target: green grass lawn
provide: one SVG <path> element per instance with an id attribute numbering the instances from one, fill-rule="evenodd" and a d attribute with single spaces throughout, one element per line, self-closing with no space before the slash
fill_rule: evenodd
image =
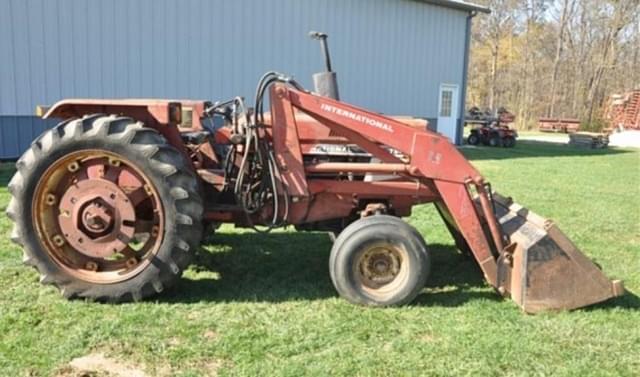
<path id="1" fill-rule="evenodd" d="M 521 141 L 515 149 L 487 148 L 464 148 L 464 152 L 497 189 L 536 212 L 555 220 L 584 252 L 599 263 L 610 277 L 623 279 L 631 294 L 588 309 L 531 316 L 523 314 L 514 303 L 499 298 L 483 281 L 473 261 L 459 254 L 431 204 L 416 208 L 410 222 L 422 232 L 435 258 L 430 282 L 414 304 L 403 308 L 376 309 L 353 306 L 336 296 L 328 274 L 327 262 L 331 243 L 326 234 L 280 231 L 265 236 L 227 226 L 208 238 L 180 285 L 154 300 L 132 304 L 113 305 L 63 300 L 54 288 L 40 286 L 36 272 L 21 265 L 21 250 L 9 242 L 10 222 L 0 215 L 0 362 L 0 376 L 43 375 L 73 375 L 67 364 L 74 358 L 97 353 L 146 371 L 149 376 L 252 375 L 348 375 L 477 375 L 631 376 L 640 374 L 640 301 L 634 293 L 640 293 L 640 151 L 613 150 L 591 151 L 566 146 Z M 6 187 L 12 168 L 0 164 L 0 210 L 4 211 L 9 199 Z"/>

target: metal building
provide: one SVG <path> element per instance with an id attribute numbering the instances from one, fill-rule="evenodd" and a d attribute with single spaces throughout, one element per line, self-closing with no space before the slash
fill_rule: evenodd
<path id="1" fill-rule="evenodd" d="M 311 74 L 324 68 L 318 45 L 306 36 L 311 29 L 328 33 L 334 69 L 338 72 L 341 100 L 389 114 L 427 117 L 431 127 L 459 142 L 466 84 L 466 70 L 471 18 L 486 9 L 466 2 L 451 0 L 212 0 L 0 0 L 0 159 L 15 158 L 27 147 L 33 138 L 56 122 L 45 122 L 33 115 L 36 105 L 49 105 L 63 98 L 125 98 L 129 97 L 223 99 L 237 95 L 253 98 L 256 82 L 263 72 L 274 69 L 292 75 L 311 89 Z"/>

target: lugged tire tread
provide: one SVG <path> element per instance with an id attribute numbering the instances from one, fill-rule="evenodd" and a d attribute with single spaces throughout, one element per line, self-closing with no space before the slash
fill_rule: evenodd
<path id="1" fill-rule="evenodd" d="M 136 301 L 165 290 L 175 282 L 190 262 L 191 256 L 190 251 L 198 247 L 202 233 L 201 223 L 203 208 L 198 179 L 187 163 L 184 156 L 174 148 L 155 130 L 146 127 L 140 122 L 128 117 L 99 114 L 91 114 L 79 118 L 65 120 L 52 129 L 46 131 L 36 139 L 16 164 L 18 170 L 12 179 L 9 188 L 12 198 L 6 213 L 14 223 L 11 239 L 24 248 L 23 262 L 27 265 L 33 266 L 39 273 L 42 284 L 51 284 L 57 286 L 65 298 L 84 298 L 92 300 L 112 302 Z M 109 293 L 102 285 L 79 284 L 78 281 L 62 274 L 51 272 L 50 260 L 43 260 L 27 246 L 26 232 L 21 229 L 18 215 L 29 211 L 31 198 L 22 198 L 26 203 L 19 203 L 25 186 L 25 179 L 36 179 L 40 177 L 31 177 L 34 166 L 61 142 L 72 142 L 97 139 L 106 139 L 127 145 L 148 158 L 148 166 L 161 174 L 169 194 L 162 198 L 166 216 L 171 212 L 175 219 L 176 230 L 170 254 L 164 262 L 167 268 L 157 268 L 157 274 L 141 284 L 133 285 L 125 291 Z"/>

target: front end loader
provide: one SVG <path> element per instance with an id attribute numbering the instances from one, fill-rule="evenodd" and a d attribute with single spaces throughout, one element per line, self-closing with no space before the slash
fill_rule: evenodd
<path id="1" fill-rule="evenodd" d="M 42 283 L 56 285 L 66 297 L 115 302 L 141 299 L 161 292 L 178 279 L 199 244 L 203 230 L 224 222 L 265 232 L 277 227 L 294 226 L 299 230 L 327 231 L 335 236 L 328 267 L 337 292 L 352 303 L 376 306 L 402 305 L 411 302 L 426 285 L 432 258 L 423 237 L 403 220 L 415 205 L 433 202 L 458 247 L 474 256 L 487 282 L 501 295 L 512 298 L 526 313 L 578 308 L 624 294 L 621 281 L 611 281 L 551 222 L 498 194 L 447 138 L 426 128 L 424 120 L 385 116 L 339 101 L 335 72 L 331 71 L 325 34 L 311 34 L 322 43 L 328 70 L 314 77 L 316 91 L 308 91 L 289 76 L 275 72 L 266 73 L 259 82 L 252 107 L 241 96 L 222 102 L 183 100 L 64 100 L 51 107 L 43 118 L 59 118 L 63 121 L 37 138 L 17 163 L 17 172 L 8 186 L 12 197 L 6 212 L 14 223 L 11 239 L 23 247 L 25 263 L 38 269 Z"/>

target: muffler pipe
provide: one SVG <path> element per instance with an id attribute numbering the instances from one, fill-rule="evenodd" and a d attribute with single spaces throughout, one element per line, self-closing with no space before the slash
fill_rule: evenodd
<path id="1" fill-rule="evenodd" d="M 327 41 L 327 34 L 315 31 L 311 31 L 309 35 L 312 39 L 319 40 L 321 47 L 321 52 L 324 58 L 326 71 L 313 74 L 314 92 L 319 95 L 337 100 L 339 100 L 339 94 L 337 80 L 337 74 L 332 71 L 330 56 Z"/>

